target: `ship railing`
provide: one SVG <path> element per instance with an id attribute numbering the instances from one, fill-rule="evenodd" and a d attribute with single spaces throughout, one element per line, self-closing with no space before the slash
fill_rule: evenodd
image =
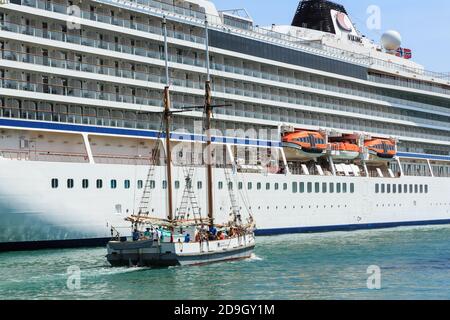
<path id="1" fill-rule="evenodd" d="M 16 60 L 20 59 L 24 62 L 47 65 L 68 69 L 96 73 L 145 81 L 151 81 L 157 83 L 165 83 L 165 78 L 160 75 L 130 70 L 112 68 L 108 66 L 104 66 L 94 65 L 73 61 L 47 57 L 42 57 L 35 55 L 16 52 L 4 50 L 1 58 L 9 60 Z M 140 47 L 131 47 L 119 44 L 103 41 L 99 41 L 92 38 L 67 35 L 58 31 L 44 31 L 41 29 L 28 26 L 24 26 L 8 22 L 4 22 L 2 26 L 2 30 L 30 34 L 72 43 L 79 43 L 83 45 L 98 47 L 119 52 L 133 54 L 141 56 L 164 60 L 164 55 L 155 51 Z M 212 62 L 211 67 L 213 70 L 222 71 L 275 81 L 298 85 L 312 87 L 321 87 L 321 84 L 309 83 L 303 80 L 250 69 L 216 63 Z M 205 67 L 205 62 L 199 59 L 195 59 L 184 56 L 169 54 L 169 61 L 184 64 L 201 67 Z M 195 82 L 190 80 L 178 79 L 174 79 L 174 84 L 199 89 L 203 89 L 203 82 Z M 328 90 L 341 90 L 341 88 L 330 85 L 326 85 L 323 89 Z M 444 89 L 440 90 L 432 88 L 431 90 L 448 94 L 449 90 Z M 395 83 L 398 85 L 404 85 L 401 83 Z M 248 95 L 247 89 L 244 94 Z"/>
<path id="2" fill-rule="evenodd" d="M 154 26 L 130 20 L 112 16 L 104 15 L 95 12 L 80 10 L 76 13 L 79 14 L 78 18 L 99 22 L 130 29 L 154 34 L 162 36 L 163 32 L 161 27 Z M 22 5 L 71 16 L 70 11 L 68 6 L 40 0 L 22 0 Z M 203 44 L 205 43 L 205 38 L 191 34 L 188 34 L 171 30 L 168 30 L 167 37 Z"/>
<path id="3" fill-rule="evenodd" d="M 0 59 L 34 64 L 52 67 L 99 74 L 133 79 L 143 81 L 164 84 L 166 81 L 165 77 L 158 74 L 137 71 L 130 69 L 119 68 L 109 65 L 101 65 L 79 62 L 74 60 L 62 59 L 17 51 L 11 50 L 3 50 Z M 198 89 L 204 89 L 204 83 L 188 80 L 173 78 L 172 81 L 174 85 Z"/>
<path id="4" fill-rule="evenodd" d="M 122 1 L 118 0 L 101 0 L 96 2 L 111 4 L 128 9 L 140 11 L 148 14 L 152 12 L 162 15 L 169 13 L 174 14 L 176 18 L 184 19 L 201 25 L 206 18 L 210 21 L 211 26 L 219 30 L 234 33 L 242 34 L 255 39 L 269 41 L 316 54 L 350 62 L 370 67 L 380 67 L 404 72 L 415 75 L 419 75 L 446 81 L 450 81 L 450 75 L 447 73 L 441 73 L 429 71 L 419 68 L 414 68 L 399 64 L 371 57 L 370 55 L 359 54 L 350 51 L 328 46 L 289 35 L 284 34 L 268 29 L 255 26 L 251 29 L 234 26 L 224 25 L 220 17 L 208 15 L 203 12 L 199 12 L 190 8 L 186 8 L 153 0 Z M 80 11 L 81 18 L 102 22 L 157 34 L 162 35 L 162 29 L 160 28 L 128 20 L 109 16 L 105 16 L 88 11 Z M 28 6 L 63 14 L 67 14 L 67 7 L 49 2 L 38 0 L 23 0 L 22 3 Z M 172 31 L 168 36 L 175 38 L 198 43 L 204 43 L 205 38 Z"/>
<path id="5" fill-rule="evenodd" d="M 417 75 L 425 76 L 446 81 L 450 81 L 450 75 L 446 73 L 442 73 L 425 70 L 421 68 L 414 68 L 392 62 L 374 58 L 369 55 L 361 54 L 346 50 L 324 45 L 316 42 L 307 40 L 278 32 L 268 29 L 255 26 L 250 30 L 247 27 L 242 29 L 236 26 L 225 25 L 219 16 L 210 15 L 190 9 L 183 8 L 172 4 L 168 4 L 153 0 L 139 0 L 135 1 L 113 0 L 100 0 L 99 2 L 116 5 L 123 8 L 140 11 L 146 13 L 152 11 L 161 14 L 173 14 L 175 18 L 183 19 L 192 23 L 194 22 L 199 26 L 203 25 L 205 19 L 208 19 L 211 28 L 221 31 L 244 35 L 250 38 L 267 41 L 303 51 L 314 53 L 314 54 L 365 66 L 370 67 L 376 66 Z"/>
<path id="6" fill-rule="evenodd" d="M 6 150 L 2 150 L 0 153 L 1 158 L 11 160 L 23 160 L 27 161 L 30 160 L 30 152 L 28 151 L 18 151 Z"/>

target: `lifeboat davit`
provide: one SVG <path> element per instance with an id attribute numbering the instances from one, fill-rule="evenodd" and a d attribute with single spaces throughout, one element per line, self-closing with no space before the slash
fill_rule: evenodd
<path id="1" fill-rule="evenodd" d="M 374 139 L 365 142 L 365 147 L 368 149 L 370 157 L 375 160 L 385 160 L 385 161 L 393 159 L 396 155 L 396 144 L 394 141 L 387 139 Z"/>
<path id="2" fill-rule="evenodd" d="M 298 131 L 296 132 L 287 134 L 283 138 L 283 146 L 287 160 L 291 161 L 296 160 L 310 160 L 315 159 L 322 156 L 326 153 L 327 145 L 325 139 L 321 133 L 313 131 Z"/>
<path id="3" fill-rule="evenodd" d="M 356 144 L 349 142 L 332 142 L 334 143 L 330 143 L 331 153 L 331 157 L 335 160 L 353 160 L 359 157 L 360 156 L 361 148 Z"/>

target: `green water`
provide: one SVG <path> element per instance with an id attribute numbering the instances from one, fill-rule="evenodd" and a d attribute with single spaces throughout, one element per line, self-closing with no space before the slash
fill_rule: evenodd
<path id="1" fill-rule="evenodd" d="M 105 248 L 36 251 L 32 252 L 13 252 L 0 254 L 0 299 L 239 299 L 450 299 L 450 227 L 422 227 L 345 233 L 291 235 L 272 237 L 259 237 L 254 257 L 248 260 L 197 267 L 178 267 L 166 269 L 133 269 L 109 267 L 105 258 Z M 381 267 L 381 290 L 371 290 L 367 289 L 367 268 L 372 265 Z M 79 287 L 67 286 L 68 266 L 78 266 L 81 270 Z M 70 280 L 69 284 L 78 283 Z"/>

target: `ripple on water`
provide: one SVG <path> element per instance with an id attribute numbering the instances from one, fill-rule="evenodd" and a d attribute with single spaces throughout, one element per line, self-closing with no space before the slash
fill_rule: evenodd
<path id="1" fill-rule="evenodd" d="M 198 267 L 178 267 L 163 269 L 139 268 L 111 268 L 105 260 L 105 248 L 58 250 L 0 253 L 0 299 L 195 299 L 410 299 L 450 299 L 450 278 L 448 272 L 450 265 L 450 227 L 434 226 L 432 227 L 406 228 L 339 233 L 287 235 L 272 237 L 258 237 L 255 253 L 247 260 L 222 263 Z M 382 290 L 372 291 L 367 289 L 367 268 L 371 265 L 381 266 L 382 274 Z M 69 266 L 78 266 L 81 271 L 80 290 L 67 289 L 68 271 Z"/>

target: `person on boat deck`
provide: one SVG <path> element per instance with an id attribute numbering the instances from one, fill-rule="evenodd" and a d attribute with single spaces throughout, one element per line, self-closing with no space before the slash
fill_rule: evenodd
<path id="1" fill-rule="evenodd" d="M 188 243 L 190 242 L 190 234 L 186 234 L 185 239 L 186 240 L 183 242 Z"/>
<path id="2" fill-rule="evenodd" d="M 214 226 L 210 226 L 209 231 L 213 236 L 216 236 L 217 234 L 217 230 Z"/>
<path id="3" fill-rule="evenodd" d="M 225 236 L 223 232 L 221 231 L 219 231 L 217 235 L 217 240 L 225 240 Z"/>
<path id="4" fill-rule="evenodd" d="M 158 239 L 162 239 L 162 232 L 160 228 L 158 227 L 156 230 L 157 235 Z"/>
<path id="5" fill-rule="evenodd" d="M 158 229 L 157 228 L 155 229 L 152 228 L 152 235 L 153 241 L 158 241 L 159 239 L 158 233 Z"/>
<path id="6" fill-rule="evenodd" d="M 150 228 L 146 228 L 146 231 L 144 232 L 144 236 L 146 239 L 150 239 L 151 235 L 150 230 Z"/>
<path id="7" fill-rule="evenodd" d="M 138 241 L 140 237 L 140 232 L 136 229 L 135 228 L 132 234 L 132 237 L 133 241 Z"/>

